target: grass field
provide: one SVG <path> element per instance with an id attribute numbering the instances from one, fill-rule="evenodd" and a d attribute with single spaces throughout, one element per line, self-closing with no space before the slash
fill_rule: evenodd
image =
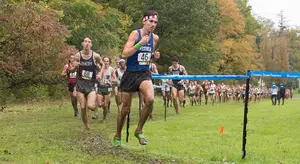
<path id="1" fill-rule="evenodd" d="M 241 159 L 243 108 L 243 103 L 232 103 L 190 107 L 182 108 L 177 116 L 173 108 L 167 108 L 167 122 L 164 121 L 164 111 L 162 99 L 157 98 L 155 103 L 154 120 L 148 121 L 144 129 L 145 135 L 148 141 L 148 146 L 141 146 L 133 135 L 138 118 L 137 102 L 135 98 L 131 119 L 129 143 L 125 143 L 125 126 L 123 130 L 122 148 L 113 148 L 111 142 L 115 132 L 116 122 L 116 109 L 113 105 L 107 121 L 102 123 L 101 118 L 97 120 L 91 120 L 91 128 L 89 132 L 83 130 L 83 124 L 80 118 L 73 117 L 72 108 L 68 101 L 12 105 L 0 112 L 0 126 L 1 130 L 0 141 L 0 163 L 246 163 L 295 164 L 300 163 L 300 100 L 287 100 L 284 106 L 272 106 L 270 100 L 257 103 L 250 102 L 249 113 L 247 144 L 247 155 L 245 159 Z M 218 135 L 220 126 L 224 126 L 224 132 L 223 136 Z"/>

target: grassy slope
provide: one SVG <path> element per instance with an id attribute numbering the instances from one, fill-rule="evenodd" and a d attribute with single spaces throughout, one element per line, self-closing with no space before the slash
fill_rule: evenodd
<path id="1" fill-rule="evenodd" d="M 300 110 L 300 100 L 288 100 L 284 106 L 272 106 L 268 100 L 255 104 L 251 103 L 249 109 L 249 115 L 247 145 L 247 155 L 245 160 L 241 161 L 241 150 L 243 111 L 242 103 L 217 104 L 216 106 L 187 107 L 180 110 L 180 115 L 175 115 L 173 108 L 168 108 L 168 117 L 166 123 L 163 119 L 164 110 L 161 99 L 157 99 L 155 105 L 154 120 L 147 122 L 144 131 L 149 143 L 147 146 L 139 146 L 133 135 L 138 117 L 137 103 L 135 100 L 131 117 L 131 123 L 129 143 L 125 143 L 125 127 L 123 133 L 122 148 L 111 148 L 111 140 L 115 131 L 116 121 L 115 106 L 113 106 L 108 121 L 104 123 L 99 120 L 91 120 L 92 128 L 90 132 L 84 131 L 81 119 L 72 117 L 72 110 L 68 101 L 63 104 L 59 102 L 15 105 L 5 109 L 4 112 L 0 112 L 0 126 L 1 130 L 0 141 L 0 163 L 44 163 L 48 161 L 52 163 L 164 163 L 220 163 L 225 157 L 227 162 L 248 163 L 300 163 L 300 140 L 299 136 Z M 220 126 L 224 126 L 224 133 L 223 138 L 218 134 Z M 3 151 L 8 150 L 8 155 Z"/>

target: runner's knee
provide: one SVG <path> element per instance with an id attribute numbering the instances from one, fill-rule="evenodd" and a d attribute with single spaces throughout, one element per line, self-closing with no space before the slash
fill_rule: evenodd
<path id="1" fill-rule="evenodd" d="M 96 106 L 95 103 L 91 103 L 90 105 L 89 103 L 87 107 L 90 109 L 95 109 Z"/>
<path id="2" fill-rule="evenodd" d="M 122 110 L 120 111 L 125 115 L 127 115 L 130 111 L 130 107 L 123 106 Z"/>
<path id="3" fill-rule="evenodd" d="M 145 105 L 152 105 L 154 102 L 154 98 L 153 97 L 151 98 L 146 98 L 145 101 Z"/>

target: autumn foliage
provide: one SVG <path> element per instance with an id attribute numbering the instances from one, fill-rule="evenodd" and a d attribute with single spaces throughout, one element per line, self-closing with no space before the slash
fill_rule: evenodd
<path id="1" fill-rule="evenodd" d="M 103 55 L 114 57 L 119 56 L 130 32 L 134 29 L 141 27 L 142 23 L 142 11 L 152 6 L 158 11 L 159 15 L 158 25 L 155 33 L 159 35 L 160 41 L 157 45 L 161 53 L 161 59 L 152 61 L 157 64 L 160 73 L 166 72 L 168 67 L 171 63 L 170 58 L 178 56 L 181 64 L 185 66 L 190 74 L 244 74 L 248 70 L 287 71 L 300 71 L 300 44 L 299 29 L 287 29 L 282 20 L 278 30 L 271 27 L 273 23 L 269 21 L 263 21 L 251 15 L 251 7 L 246 0 L 206 0 L 172 1 L 158 0 L 154 1 L 122 0 L 84 0 L 19 1 L 15 0 L 4 0 L 0 5 L 1 38 L 0 43 L 0 104 L 13 97 L 19 99 L 32 96 L 40 99 L 38 91 L 53 95 L 65 90 L 65 79 L 61 78 L 60 74 L 68 56 L 80 50 L 83 37 L 88 36 L 92 37 L 93 43 L 92 49 Z M 22 94 L 25 89 L 27 94 Z"/>

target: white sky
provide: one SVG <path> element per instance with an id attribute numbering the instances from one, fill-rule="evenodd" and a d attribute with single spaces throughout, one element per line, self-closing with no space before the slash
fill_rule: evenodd
<path id="1" fill-rule="evenodd" d="M 248 0 L 250 5 L 252 6 L 252 13 L 270 19 L 277 24 L 279 19 L 276 15 L 282 10 L 284 11 L 284 15 L 287 21 L 288 26 L 291 27 L 300 26 L 300 0 Z"/>

